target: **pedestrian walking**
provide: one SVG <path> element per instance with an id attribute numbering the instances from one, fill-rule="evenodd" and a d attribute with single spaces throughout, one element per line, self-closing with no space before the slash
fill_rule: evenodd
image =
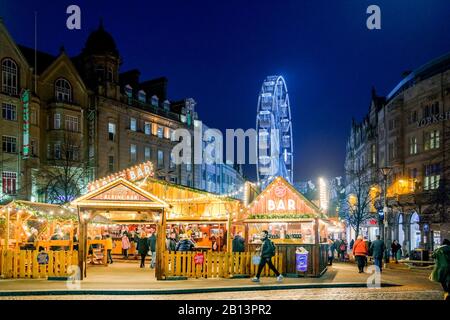
<path id="1" fill-rule="evenodd" d="M 450 242 L 448 239 L 444 239 L 443 244 L 433 252 L 432 257 L 435 261 L 435 265 L 433 270 L 430 276 L 430 280 L 441 283 L 444 291 L 444 300 L 450 300 L 449 294 L 450 284 Z"/>
<path id="2" fill-rule="evenodd" d="M 122 243 L 122 253 L 124 258 L 127 259 L 128 259 L 128 250 L 129 250 L 131 246 L 130 241 L 126 232 L 124 232 L 121 239 Z"/>
<path id="3" fill-rule="evenodd" d="M 355 243 L 354 239 L 351 239 L 350 244 L 350 250 L 352 250 L 354 245 L 354 241 Z"/>
<path id="4" fill-rule="evenodd" d="M 332 266 L 333 261 L 334 257 L 334 241 L 332 239 L 328 239 L 328 265 L 331 266 Z"/>
<path id="5" fill-rule="evenodd" d="M 391 251 L 396 263 L 398 264 L 399 257 L 400 259 L 401 257 L 401 246 L 397 240 L 394 240 L 391 246 Z"/>
<path id="6" fill-rule="evenodd" d="M 153 268 L 155 267 L 156 257 L 156 243 L 157 239 L 155 233 L 155 231 L 152 227 L 150 230 L 150 235 L 148 239 L 149 243 L 149 254 L 151 257 L 151 259 L 150 268 L 154 269 Z"/>
<path id="7" fill-rule="evenodd" d="M 379 272 L 382 272 L 382 264 L 384 252 L 386 248 L 384 241 L 380 239 L 380 235 L 376 235 L 376 240 L 372 242 L 370 247 L 370 251 L 374 260 L 374 264 L 379 268 Z"/>
<path id="8" fill-rule="evenodd" d="M 245 250 L 245 241 L 243 237 L 242 236 L 242 232 L 238 232 L 233 239 L 232 244 L 232 252 L 244 252 Z"/>
<path id="9" fill-rule="evenodd" d="M 366 260 L 368 252 L 367 246 L 363 239 L 363 235 L 359 235 L 356 240 L 353 247 L 353 254 L 355 257 L 358 267 L 359 273 L 363 273 L 366 262 Z"/>
<path id="10" fill-rule="evenodd" d="M 275 267 L 272 262 L 272 258 L 275 254 L 276 249 L 273 243 L 268 237 L 268 230 L 263 230 L 261 235 L 262 245 L 260 251 L 260 255 L 261 259 L 258 268 L 256 276 L 251 280 L 254 282 L 260 282 L 260 275 L 262 271 L 266 264 L 268 265 L 270 269 L 274 272 L 277 277 L 277 281 L 280 282 L 282 281 L 283 277 L 278 271 Z"/>
<path id="11" fill-rule="evenodd" d="M 339 250 L 340 254 L 340 258 L 339 256 L 341 262 L 345 262 L 345 255 L 347 251 L 347 242 L 344 240 L 342 240 L 340 244 Z"/>
<path id="12" fill-rule="evenodd" d="M 145 259 L 148 253 L 149 249 L 149 242 L 147 238 L 145 232 L 142 232 L 137 244 L 138 252 L 138 253 L 141 257 L 140 269 L 145 267 Z"/>
<path id="13" fill-rule="evenodd" d="M 110 265 L 111 264 L 113 263 L 112 254 L 111 254 L 113 247 L 113 242 L 111 237 L 108 233 L 105 237 L 106 242 L 105 247 L 107 251 L 107 261 Z"/>

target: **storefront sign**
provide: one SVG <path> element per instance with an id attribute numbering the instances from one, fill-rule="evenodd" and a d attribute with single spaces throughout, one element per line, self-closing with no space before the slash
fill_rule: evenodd
<path id="1" fill-rule="evenodd" d="M 95 196 L 91 198 L 91 200 L 106 201 L 153 201 L 149 199 L 123 185 L 118 185 L 110 189 Z"/>
<path id="2" fill-rule="evenodd" d="M 417 127 L 419 128 L 427 126 L 433 124 L 445 121 L 450 120 L 450 111 L 445 112 L 447 113 L 442 113 L 437 115 L 433 115 L 429 117 L 424 118 L 421 120 L 417 122 Z"/>
<path id="3" fill-rule="evenodd" d="M 153 164 L 150 160 L 146 162 L 141 164 L 127 169 L 117 173 L 113 174 L 101 179 L 95 181 L 89 184 L 88 187 L 89 192 L 97 189 L 107 184 L 112 181 L 116 180 L 120 178 L 123 178 L 131 182 L 145 179 L 147 177 L 153 177 L 154 175 Z"/>
<path id="4" fill-rule="evenodd" d="M 295 206 L 295 200 L 291 199 L 283 200 L 275 200 L 269 199 L 267 202 L 267 207 L 269 211 L 273 211 L 275 210 L 277 211 L 290 210 L 294 211 L 296 209 Z"/>

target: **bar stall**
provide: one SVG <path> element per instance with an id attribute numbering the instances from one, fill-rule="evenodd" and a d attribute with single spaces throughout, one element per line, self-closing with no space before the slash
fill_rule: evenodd
<path id="1" fill-rule="evenodd" d="M 329 224 L 317 206 L 307 199 L 283 178 L 277 176 L 255 199 L 248 207 L 247 216 L 244 222 L 245 226 L 246 250 L 252 252 L 257 250 L 261 245 L 261 231 L 267 230 L 270 238 L 276 246 L 278 254 L 282 254 L 285 260 L 283 266 L 284 270 L 278 270 L 288 276 L 321 276 L 327 269 L 327 240 Z"/>

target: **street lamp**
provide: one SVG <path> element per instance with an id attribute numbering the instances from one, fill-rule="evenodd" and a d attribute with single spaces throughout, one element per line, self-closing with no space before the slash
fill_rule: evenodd
<path id="1" fill-rule="evenodd" d="M 387 230 L 387 221 L 388 223 L 387 216 L 388 212 L 387 201 L 387 180 L 392 170 L 392 167 L 382 167 L 381 169 L 380 167 L 380 172 L 383 177 L 384 183 L 384 188 L 383 193 L 384 197 L 383 202 L 383 224 L 382 229 L 383 233 L 382 237 L 385 242 L 386 247 L 385 256 L 385 262 L 388 263 L 389 261 L 388 247 L 386 242 Z"/>

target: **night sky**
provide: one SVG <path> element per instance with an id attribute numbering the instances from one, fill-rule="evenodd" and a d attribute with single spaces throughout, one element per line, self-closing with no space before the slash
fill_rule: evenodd
<path id="1" fill-rule="evenodd" d="M 169 99 L 174 100 L 192 96 L 197 102 L 197 110 L 201 119 L 211 128 L 254 128 L 258 95 L 262 82 L 267 75 L 278 74 L 285 76 L 290 96 L 294 136 L 294 180 L 299 181 L 343 174 L 345 146 L 352 118 L 361 119 L 369 108 L 371 86 L 375 86 L 379 94 L 387 95 L 401 79 L 402 71 L 414 69 L 434 58 L 450 51 L 450 0 L 371 0 L 312 1 L 290 0 L 233 0 L 219 1 L 215 0 L 107 1 L 71 1 L 0 0 L 0 15 L 16 42 L 34 47 L 34 11 L 38 11 L 38 49 L 56 54 L 62 44 L 71 56 L 79 53 L 90 31 L 98 27 L 100 16 L 104 21 L 105 29 L 113 35 L 123 60 L 121 71 L 137 68 L 141 70 L 141 80 L 165 76 L 169 79 Z M 80 5 L 82 12 L 82 29 L 73 31 L 66 29 L 66 7 L 72 4 Z M 371 31 L 366 28 L 366 7 L 374 3 L 381 7 L 382 29 Z M 255 177 L 255 168 L 246 168 L 248 177 Z"/>

